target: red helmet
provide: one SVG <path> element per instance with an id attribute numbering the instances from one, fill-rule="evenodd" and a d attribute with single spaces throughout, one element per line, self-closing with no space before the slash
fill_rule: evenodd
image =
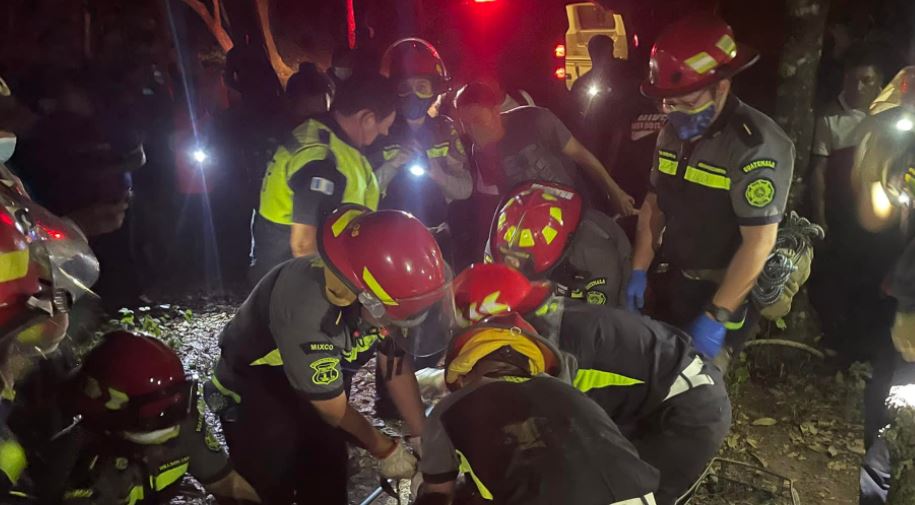
<path id="1" fill-rule="evenodd" d="M 446 85 L 451 80 L 443 61 L 435 47 L 428 42 L 420 38 L 411 37 L 397 40 L 389 46 L 382 59 L 381 68 L 381 74 L 395 80 L 399 80 L 414 77 L 426 77 L 432 79 L 437 88 L 438 94 L 447 91 Z"/>
<path id="2" fill-rule="evenodd" d="M 349 205 L 337 209 L 324 223 L 319 246 L 321 256 L 327 264 L 358 296 L 360 302 L 376 317 L 386 316 L 395 321 L 408 321 L 421 315 L 442 298 L 450 285 L 447 267 L 439 247 L 429 230 L 417 219 L 406 212 L 395 210 L 370 211 L 363 207 Z"/>
<path id="3" fill-rule="evenodd" d="M 77 411 L 90 426 L 100 430 L 146 432 L 159 430 L 177 425 L 189 415 L 195 399 L 195 380 L 187 376 L 181 363 L 175 352 L 162 342 L 152 337 L 137 335 L 124 331 L 117 331 L 105 335 L 102 342 L 88 353 L 76 378 L 74 393 Z"/>
<path id="4" fill-rule="evenodd" d="M 756 62 L 759 56 L 756 50 L 736 42 L 732 28 L 723 20 L 709 12 L 689 16 L 668 26 L 660 35 L 653 47 L 651 53 L 649 78 L 641 87 L 642 93 L 648 97 L 661 98 L 686 95 L 736 74 Z"/>
<path id="5" fill-rule="evenodd" d="M 579 225 L 582 212 L 582 198 L 574 189 L 554 183 L 530 182 L 521 185 L 511 192 L 497 211 L 491 230 L 488 252 L 493 261 L 512 265 L 529 276 L 538 276 L 548 271 L 561 260 L 573 234 Z"/>
<path id="6" fill-rule="evenodd" d="M 552 292 L 552 284 L 546 281 L 531 282 L 520 272 L 507 265 L 499 263 L 471 265 L 454 279 L 454 299 L 460 325 L 465 327 L 479 322 L 485 318 L 507 312 L 528 313 L 540 307 Z"/>

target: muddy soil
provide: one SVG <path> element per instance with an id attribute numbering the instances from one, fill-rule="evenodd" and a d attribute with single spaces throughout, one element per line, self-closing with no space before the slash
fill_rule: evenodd
<path id="1" fill-rule="evenodd" d="M 719 461 L 689 504 L 696 505 L 738 504 L 745 505 L 780 505 L 793 503 L 791 488 L 802 504 L 852 504 L 857 500 L 857 465 L 864 451 L 860 435 L 863 431 L 860 407 L 865 371 L 860 368 L 839 371 L 818 359 L 798 355 L 798 351 L 762 346 L 732 365 L 729 378 L 736 423 L 719 457 L 745 463 L 748 467 Z M 151 308 L 149 312 L 156 321 L 163 338 L 177 348 L 188 368 L 202 377 L 207 376 L 218 356 L 217 335 L 241 301 L 238 297 L 196 295 L 171 299 L 166 309 Z M 352 449 L 350 503 L 358 504 L 379 485 L 371 458 L 361 449 Z M 396 430 L 373 416 L 374 367 L 371 363 L 356 376 L 351 402 L 378 426 Z M 172 503 L 190 505 L 213 503 L 193 480 L 187 479 L 182 495 Z M 394 505 L 396 500 L 381 496 L 375 504 Z M 138 316 L 133 324 L 141 324 Z"/>

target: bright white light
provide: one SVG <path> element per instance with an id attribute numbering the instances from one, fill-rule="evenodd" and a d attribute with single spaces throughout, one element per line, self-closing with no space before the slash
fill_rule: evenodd
<path id="1" fill-rule="evenodd" d="M 409 167 L 409 172 L 413 175 L 418 177 L 424 175 L 426 171 L 425 172 L 425 168 L 421 165 L 419 164 L 414 164 Z"/>
<path id="2" fill-rule="evenodd" d="M 898 197 L 898 202 L 902 205 L 907 205 L 909 204 L 911 200 L 907 193 L 901 193 Z"/>
<path id="3" fill-rule="evenodd" d="M 588 88 L 587 92 L 589 96 L 589 97 L 595 97 L 598 93 L 599 95 L 599 89 L 596 85 L 592 85 Z"/>
<path id="4" fill-rule="evenodd" d="M 915 384 L 908 384 L 904 385 L 891 386 L 889 396 L 888 394 L 887 402 L 890 406 L 900 408 L 911 408 L 915 407 Z"/>
<path id="5" fill-rule="evenodd" d="M 883 219 L 889 217 L 892 211 L 892 205 L 889 197 L 884 190 L 881 183 L 876 182 L 871 185 L 871 197 L 872 209 L 876 217 Z"/>
<path id="6" fill-rule="evenodd" d="M 915 127 L 915 123 L 909 118 L 905 118 L 900 119 L 896 124 L 896 128 L 901 131 L 912 131 Z"/>
<path id="7" fill-rule="evenodd" d="M 198 163 L 203 163 L 208 159 L 208 155 L 203 149 L 197 148 L 191 154 L 194 161 Z"/>

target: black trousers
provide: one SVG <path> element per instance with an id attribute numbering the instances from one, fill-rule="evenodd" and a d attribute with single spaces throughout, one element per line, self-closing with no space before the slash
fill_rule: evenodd
<path id="1" fill-rule="evenodd" d="M 681 270 L 672 267 L 667 273 L 653 275 L 650 282 L 653 298 L 648 313 L 654 318 L 684 329 L 701 314 L 718 289 L 718 285 L 714 282 L 690 279 L 684 276 Z M 761 315 L 752 302 L 746 301 L 744 323 L 740 329 L 727 331 L 725 343 L 735 355 L 741 350 L 748 339 L 754 335 Z"/>
<path id="2" fill-rule="evenodd" d="M 281 371 L 252 369 L 237 392 L 242 396 L 234 421 L 221 421 L 234 468 L 251 483 L 263 501 L 272 505 L 299 504 L 347 505 L 347 449 L 344 434 L 339 430 L 325 423 L 314 408 L 294 391 Z"/>
<path id="3" fill-rule="evenodd" d="M 716 384 L 701 386 L 687 391 L 665 402 L 646 419 L 642 419 L 630 439 L 637 449 L 641 459 L 660 471 L 660 484 L 655 496 L 658 505 L 673 505 L 701 475 L 711 460 L 717 453 L 731 426 L 731 404 L 720 371 L 714 365 L 708 364 L 703 372 L 711 376 Z"/>

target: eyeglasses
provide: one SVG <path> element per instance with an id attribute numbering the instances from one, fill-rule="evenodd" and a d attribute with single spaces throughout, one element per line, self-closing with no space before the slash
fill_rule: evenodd
<path id="1" fill-rule="evenodd" d="M 431 80 L 424 78 L 411 78 L 401 81 L 398 85 L 397 90 L 399 97 L 406 97 L 410 95 L 415 95 L 419 98 L 424 99 L 432 98 L 435 94 Z"/>

